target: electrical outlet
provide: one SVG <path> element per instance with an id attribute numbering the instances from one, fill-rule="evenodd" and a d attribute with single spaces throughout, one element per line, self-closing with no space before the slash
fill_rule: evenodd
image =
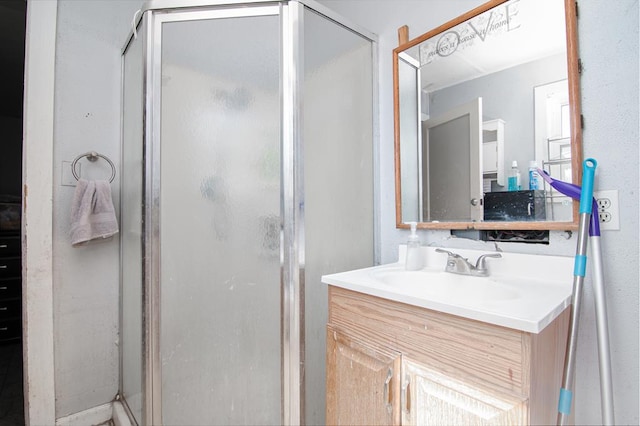
<path id="1" fill-rule="evenodd" d="M 603 191 L 594 191 L 594 196 L 597 202 L 598 211 L 592 213 L 598 215 L 601 230 L 620 230 L 619 217 L 618 190 L 605 190 Z"/>

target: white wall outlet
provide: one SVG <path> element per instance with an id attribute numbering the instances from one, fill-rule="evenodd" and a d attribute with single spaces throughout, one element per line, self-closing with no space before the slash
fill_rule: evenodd
<path id="1" fill-rule="evenodd" d="M 592 213 L 598 215 L 601 230 L 620 230 L 619 213 L 618 190 L 605 190 L 601 191 L 594 191 L 594 197 L 597 199 L 598 211 Z"/>

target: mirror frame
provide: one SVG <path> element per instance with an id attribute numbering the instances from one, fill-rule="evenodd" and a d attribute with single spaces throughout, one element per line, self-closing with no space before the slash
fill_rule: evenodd
<path id="1" fill-rule="evenodd" d="M 564 0 L 567 54 L 567 71 L 569 92 L 571 141 L 572 169 L 572 182 L 581 182 L 582 174 L 583 151 L 582 146 L 582 120 L 580 100 L 580 74 L 577 33 L 577 7 L 574 0 Z M 420 43 L 447 31 L 453 27 L 508 1 L 509 0 L 491 0 L 405 43 L 400 44 L 393 52 L 393 84 L 395 185 L 396 219 L 396 228 L 409 228 L 409 224 L 402 222 L 400 144 L 399 91 L 398 55 L 402 52 Z M 483 222 L 418 222 L 418 229 L 469 230 L 577 230 L 579 223 L 579 201 L 573 200 L 573 220 L 568 222 L 541 221 Z"/>

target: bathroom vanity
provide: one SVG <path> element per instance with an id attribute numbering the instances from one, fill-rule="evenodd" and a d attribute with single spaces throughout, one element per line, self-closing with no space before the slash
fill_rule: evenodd
<path id="1" fill-rule="evenodd" d="M 404 271 L 401 263 L 324 276 L 322 281 L 329 284 L 329 316 L 327 330 L 327 424 L 407 424 L 412 425 L 463 424 L 555 424 L 558 396 L 561 383 L 570 311 L 568 307 L 571 291 L 571 259 L 546 256 L 534 256 L 503 253 L 505 259 L 491 260 L 491 275 L 488 279 L 444 273 L 446 257 L 435 253 L 435 249 L 423 247 L 427 267 L 421 272 Z M 474 259 L 482 252 L 462 250 L 464 256 Z M 480 287 L 481 292 L 474 294 L 467 285 Z M 527 266 L 528 258 L 537 258 L 537 262 Z M 444 280 L 445 286 L 437 289 Z"/>

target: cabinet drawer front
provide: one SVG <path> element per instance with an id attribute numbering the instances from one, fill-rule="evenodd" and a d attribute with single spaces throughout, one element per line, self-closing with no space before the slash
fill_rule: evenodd
<path id="1" fill-rule="evenodd" d="M 21 252 L 21 245 L 20 236 L 7 236 L 3 237 L 0 237 L 0 257 L 11 256 L 20 256 Z"/>
<path id="2" fill-rule="evenodd" d="M 21 257 L 9 257 L 7 258 L 0 258 L 0 278 L 21 277 Z"/>
<path id="3" fill-rule="evenodd" d="M 447 375 L 484 388 L 524 395 L 528 393 L 524 375 L 528 367 L 523 364 L 523 336 L 522 332 L 459 317 L 330 286 L 330 304 L 329 323 L 339 330 L 347 330 L 355 337 L 365 341 L 388 345 L 411 358 Z"/>
<path id="4" fill-rule="evenodd" d="M 15 278 L 13 279 L 0 279 L 0 300 L 11 298 L 21 298 L 21 278 Z"/>
<path id="5" fill-rule="evenodd" d="M 10 299 L 8 300 L 0 300 L 0 320 L 16 318 L 21 318 L 21 299 Z"/>
<path id="6" fill-rule="evenodd" d="M 0 342 L 6 340 L 16 340 L 20 339 L 22 334 L 21 323 L 21 319 L 15 319 L 13 320 L 8 320 L 6 321 L 0 320 Z"/>

